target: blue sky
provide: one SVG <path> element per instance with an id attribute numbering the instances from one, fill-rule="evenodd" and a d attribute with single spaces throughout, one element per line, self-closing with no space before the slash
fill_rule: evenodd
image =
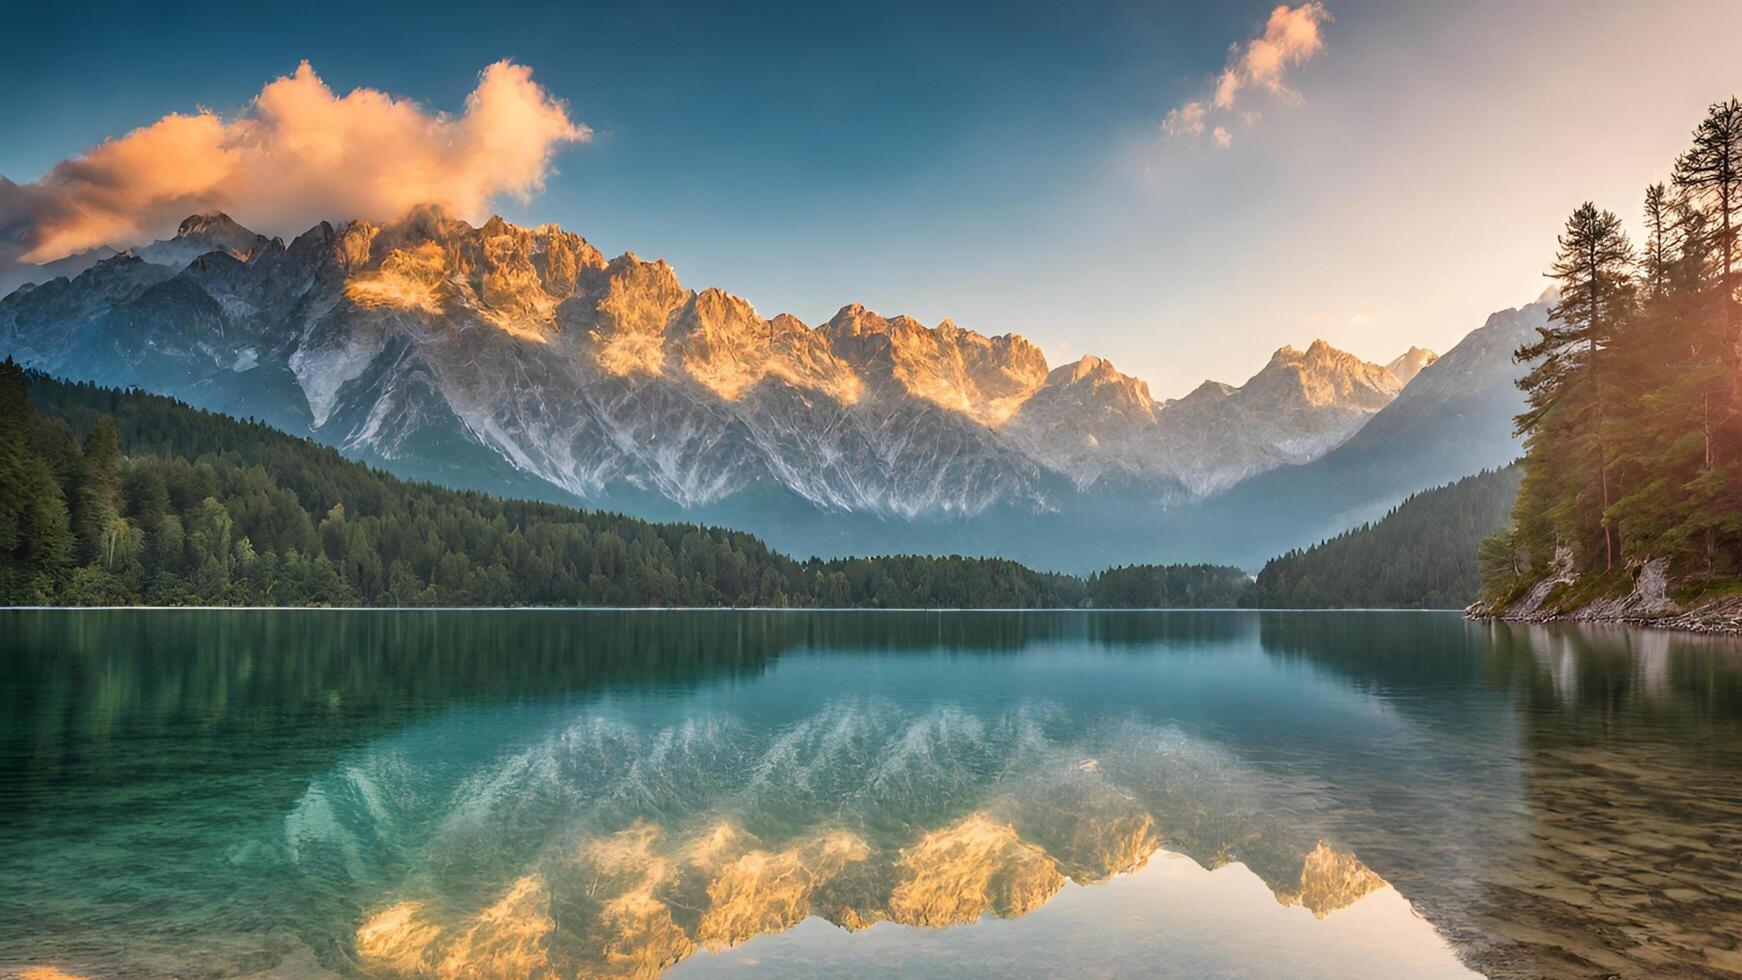
<path id="1" fill-rule="evenodd" d="M 595 136 L 559 150 L 544 191 L 525 203 L 505 198 L 498 209 L 514 221 L 558 221 L 606 250 L 667 257 L 690 287 L 718 285 L 747 297 L 765 316 L 788 310 L 815 324 L 849 301 L 993 333 L 1016 331 L 1043 345 L 1054 365 L 1093 352 L 1150 381 L 1158 397 L 1181 394 L 1206 376 L 1241 382 L 1280 344 L 1320 337 L 1379 361 L 1418 343 L 1444 351 L 1492 310 L 1534 298 L 1563 216 L 1588 196 L 1634 220 L 1645 182 L 1661 177 L 1706 104 L 1742 87 L 1728 39 L 1742 35 L 1742 5 L 1723 3 L 1326 3 L 1321 50 L 1287 70 L 1285 92 L 1249 91 L 1225 119 L 1232 145 L 1162 133 L 1168 111 L 1208 97 L 1233 47 L 1263 34 L 1273 3 L 1197 3 L 477 5 L 66 4 L 11 11 L 0 82 L 10 101 L 0 120 L 0 174 L 25 185 L 62 160 L 169 113 L 208 107 L 228 116 L 304 59 L 338 93 L 365 86 L 457 113 L 484 67 L 504 57 L 522 65 Z"/>

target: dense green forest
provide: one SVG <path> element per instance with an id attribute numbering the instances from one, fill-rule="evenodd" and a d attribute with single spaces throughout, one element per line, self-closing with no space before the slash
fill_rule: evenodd
<path id="1" fill-rule="evenodd" d="M 1270 560 L 1259 574 L 1250 601 L 1261 608 L 1458 608 L 1477 600 L 1481 582 L 1476 557 L 1479 542 L 1506 526 L 1523 473 L 1517 464 L 1499 470 L 1487 471 L 1410 497 L 1377 522 L 1360 526 L 1305 550 L 1298 549 Z"/>
<path id="2" fill-rule="evenodd" d="M 667 524 L 403 481 L 261 424 L 198 411 L 170 398 L 64 382 L 25 372 L 9 360 L 0 365 L 0 604 L 653 606 L 1054 607 L 1235 606 L 1251 583 L 1239 569 L 1207 565 L 1118 568 L 1086 578 L 1035 572 L 1009 560 L 958 557 L 893 557 L 797 561 L 772 551 L 751 535 L 695 525 Z"/>
<path id="3" fill-rule="evenodd" d="M 1742 314 L 1736 301 L 1738 232 L 1742 232 L 1742 103 L 1735 98 L 1713 105 L 1674 164 L 1672 181 L 1647 187 L 1643 198 L 1644 240 L 1636 249 L 1616 215 L 1587 202 L 1569 217 L 1550 274 L 1560 289 L 1559 301 L 1539 339 L 1516 353 L 1531 369 L 1520 382 L 1529 406 L 1516 422 L 1526 441 L 1525 474 L 1511 525 L 1481 546 L 1484 597 L 1505 605 L 1559 564 L 1582 574 L 1580 592 L 1625 591 L 1631 565 L 1642 559 L 1668 558 L 1674 576 L 1695 590 L 1728 587 L 1742 571 Z"/>

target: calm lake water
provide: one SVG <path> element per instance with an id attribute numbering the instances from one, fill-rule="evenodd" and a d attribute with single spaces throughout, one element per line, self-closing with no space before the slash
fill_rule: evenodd
<path id="1" fill-rule="evenodd" d="M 172 612 L 0 612 L 0 974 L 52 968 L 83 976 L 531 975 L 1182 976 L 1703 976 L 1742 969 L 1742 644 L 1645 630 L 1469 624 L 1453 613 Z"/>

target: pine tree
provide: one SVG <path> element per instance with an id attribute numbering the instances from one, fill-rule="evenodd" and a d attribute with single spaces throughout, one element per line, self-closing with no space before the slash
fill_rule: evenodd
<path id="1" fill-rule="evenodd" d="M 1642 259 L 1642 271 L 1648 299 L 1655 300 L 1662 298 L 1667 291 L 1677 256 L 1674 238 L 1678 225 L 1674 202 L 1669 198 L 1666 185 L 1660 182 L 1647 187 L 1644 204 L 1644 217 L 1647 236 Z"/>
<path id="2" fill-rule="evenodd" d="M 1726 359 L 1730 372 L 1731 404 L 1742 405 L 1742 323 L 1738 323 L 1734 310 L 1737 236 L 1742 230 L 1742 133 L 1742 102 L 1734 97 L 1710 106 L 1707 116 L 1694 131 L 1692 147 L 1676 159 L 1674 181 L 1697 206 L 1714 219 L 1707 233 L 1718 260 L 1718 297 L 1727 346 Z"/>
<path id="3" fill-rule="evenodd" d="M 79 483 L 76 487 L 74 525 L 80 561 L 94 561 L 106 565 L 112 561 L 115 541 L 126 533 L 120 522 L 122 456 L 119 433 L 111 419 L 101 418 L 95 424 L 84 442 Z"/>
<path id="4" fill-rule="evenodd" d="M 1587 201 L 1569 217 L 1550 275 L 1560 285 L 1561 299 L 1550 311 L 1550 322 L 1539 330 L 1539 339 L 1515 352 L 1516 360 L 1536 363 L 1518 384 L 1527 392 L 1528 409 L 1517 418 L 1519 434 L 1527 436 L 1527 446 L 1542 444 L 1547 451 L 1590 457 L 1589 467 L 1598 495 L 1598 510 L 1605 569 L 1612 567 L 1617 551 L 1616 535 L 1607 513 L 1612 501 L 1606 449 L 1605 410 L 1610 398 L 1607 388 L 1615 382 L 1602 371 L 1603 354 L 1635 301 L 1632 277 L 1633 250 L 1617 216 Z"/>

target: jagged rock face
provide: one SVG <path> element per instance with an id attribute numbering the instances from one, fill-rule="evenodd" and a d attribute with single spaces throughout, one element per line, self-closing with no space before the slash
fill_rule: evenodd
<path id="1" fill-rule="evenodd" d="M 1208 382 L 1165 409 L 1160 418 L 1165 455 L 1179 461 L 1178 478 L 1199 495 L 1217 492 L 1256 474 L 1284 465 L 1311 461 L 1340 445 L 1394 398 L 1403 386 L 1385 367 L 1365 362 L 1318 339 L 1304 352 L 1288 346 L 1277 351 L 1263 370 L 1239 388 Z"/>
<path id="2" fill-rule="evenodd" d="M 1438 355 L 1432 351 L 1423 348 L 1412 346 L 1409 350 L 1386 365 L 1386 369 L 1403 385 L 1407 385 L 1426 367 L 1438 360 Z"/>
<path id="3" fill-rule="evenodd" d="M 1047 380 L 1048 369 L 1043 353 L 1024 338 L 1010 334 L 990 338 L 962 329 L 947 319 L 931 329 L 906 316 L 886 319 L 854 303 L 841 309 L 820 331 L 849 360 L 864 367 L 880 391 L 922 399 L 992 427 L 1004 422 Z"/>
<path id="4" fill-rule="evenodd" d="M 789 494 L 820 509 L 900 518 L 973 516 L 995 506 L 1042 514 L 1078 505 L 1109 477 L 1154 499 L 1213 492 L 1270 467 L 1314 458 L 1344 440 L 1402 387 L 1394 372 L 1316 343 L 1304 353 L 1287 347 L 1241 388 L 1209 383 L 1177 403 L 1157 404 L 1145 384 L 1093 356 L 1051 371 L 1040 349 L 1017 335 L 987 337 L 945 321 L 934 327 L 849 305 L 817 329 L 785 314 L 764 320 L 746 301 L 717 289 L 691 292 L 668 264 L 627 254 L 608 260 L 585 239 L 551 225 L 523 229 L 495 217 L 478 228 L 425 206 L 390 224 L 317 225 L 288 244 L 254 234 L 221 214 L 191 216 L 174 238 L 102 260 L 78 276 L 19 290 L 0 302 L 0 344 L 25 363 L 54 373 L 162 391 L 213 409 L 259 418 L 422 477 L 490 468 L 596 503 L 657 498 L 683 509 L 715 505 L 749 493 Z M 472 485 L 524 487 L 472 473 Z"/>
<path id="5" fill-rule="evenodd" d="M 1009 428 L 1034 456 L 1086 486 L 1114 471 L 1138 479 L 1176 482 L 1195 495 L 1211 494 L 1267 469 L 1314 459 L 1338 445 L 1394 398 L 1403 385 L 1387 370 L 1317 341 L 1304 352 L 1284 346 L 1262 371 L 1239 388 L 1208 380 L 1184 398 L 1157 405 L 1142 382 L 1119 373 L 1104 359 L 1089 357 L 1051 372 L 1044 387 L 1027 401 Z"/>
<path id="6" fill-rule="evenodd" d="M 184 265 L 209 252 L 223 252 L 245 261 L 257 248 L 270 245 L 270 240 L 244 228 L 222 212 L 191 216 L 183 221 L 173 239 L 161 240 L 137 249 L 137 253 L 148 262 L 171 266 Z"/>
<path id="7" fill-rule="evenodd" d="M 1071 476 L 1079 486 L 1091 486 L 1111 472 L 1169 480 L 1169 460 L 1162 457 L 1155 437 L 1157 417 L 1163 407 L 1154 402 L 1146 383 L 1118 372 L 1110 362 L 1092 355 L 1050 371 L 1043 386 L 1026 401 L 1006 429 L 1011 436 L 1048 467 Z"/>

